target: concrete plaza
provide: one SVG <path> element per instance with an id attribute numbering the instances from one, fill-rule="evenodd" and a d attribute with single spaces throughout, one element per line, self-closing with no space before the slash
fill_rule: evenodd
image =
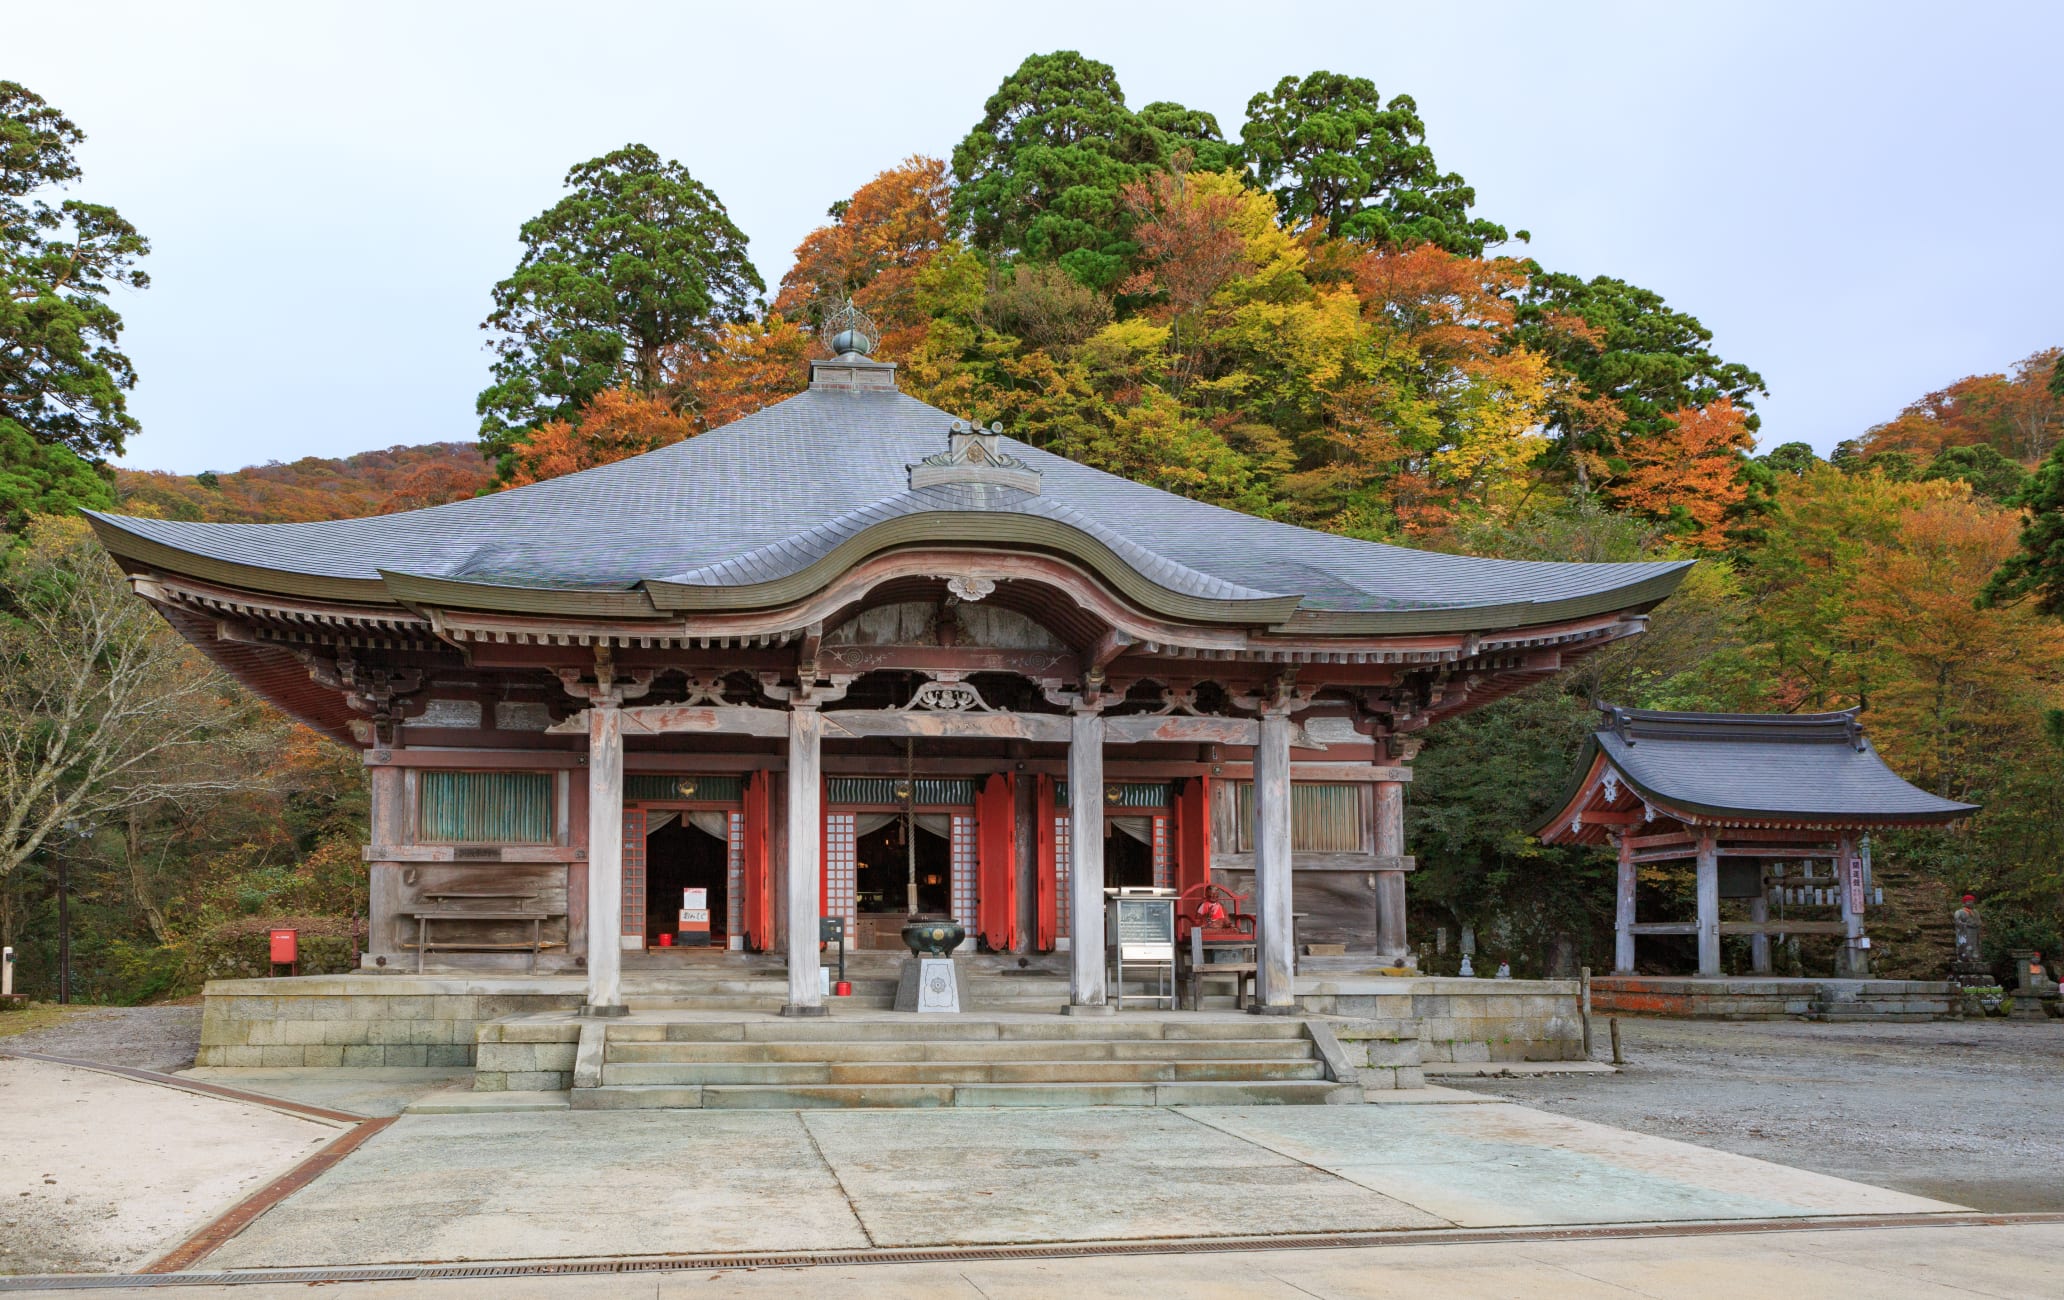
<path id="1" fill-rule="evenodd" d="M 1128 1243 L 1150 1253 L 1187 1240 L 1544 1228 L 1581 1224 L 1676 1225 L 1952 1214 L 1957 1205 L 1545 1112 L 1452 1089 L 1397 1090 L 1386 1104 L 977 1111 L 680 1111 L 405 1114 L 188 1267 L 211 1271 L 423 1263 Z M 5 1063 L 12 1085 L 39 1095 L 88 1089 L 87 1100 L 40 1108 L 54 1122 L 7 1132 L 6 1146 L 29 1194 L 6 1207 L 18 1223 L 39 1222 L 82 1188 L 40 1182 L 41 1170 L 89 1164 L 96 1172 L 91 1242 L 50 1242 L 51 1266 L 17 1257 L 11 1271 L 139 1269 L 342 1128 L 249 1102 L 195 1096 L 158 1084 L 26 1060 Z M 431 1072 L 400 1072 L 340 1089 L 336 1071 L 262 1071 L 241 1086 L 388 1114 L 446 1080 Z M 122 1153 L 164 1146 L 199 1120 L 208 1122 L 184 1143 L 210 1152 L 212 1182 L 183 1175 L 180 1152 L 141 1162 Z"/>

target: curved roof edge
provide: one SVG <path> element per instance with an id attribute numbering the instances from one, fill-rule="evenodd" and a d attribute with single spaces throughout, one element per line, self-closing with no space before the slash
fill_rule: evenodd
<path id="1" fill-rule="evenodd" d="M 701 584 L 654 577 L 631 589 L 524 586 L 383 569 L 379 579 L 329 577 L 229 561 L 172 546 L 127 527 L 127 517 L 86 510 L 99 541 L 114 555 L 146 566 L 262 593 L 380 605 L 446 604 L 474 610 L 566 617 L 659 618 L 674 615 L 780 608 L 822 590 L 841 573 L 873 555 L 915 545 L 1021 546 L 1053 551 L 1081 561 L 1121 596 L 1154 614 L 1179 621 L 1268 627 L 1277 631 L 1319 636 L 1358 636 L 1475 631 L 1542 624 L 1610 612 L 1647 610 L 1672 593 L 1694 561 L 1657 562 L 1646 576 L 1623 585 L 1552 600 L 1353 611 L 1306 610 L 1300 594 L 1252 593 L 1152 555 L 1140 559 L 1167 565 L 1189 592 L 1159 580 L 1100 537 L 1064 521 L 1036 514 L 943 510 L 896 515 L 854 533 L 790 573 L 746 585 Z M 1211 586 L 1239 595 L 1199 595 Z"/>

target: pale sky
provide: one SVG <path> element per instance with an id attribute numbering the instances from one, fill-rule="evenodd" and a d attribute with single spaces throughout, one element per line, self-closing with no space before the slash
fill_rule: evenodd
<path id="1" fill-rule="evenodd" d="M 1438 161 L 1476 185 L 1480 214 L 1535 234 L 1529 252 L 1552 269 L 1614 275 L 1656 290 L 1714 330 L 1716 349 L 1766 376 L 1764 446 L 1800 439 L 1825 452 L 1930 389 L 2064 342 L 2064 136 L 2064 6 L 2053 4 L 1468 4 L 1127 3 L 774 5 L 433 3 L 142 4 L 0 0 L 0 77 L 23 81 L 88 132 L 77 196 L 113 204 L 153 240 L 150 290 L 117 298 L 141 380 L 132 404 L 143 425 L 125 463 L 188 472 L 474 436 L 490 287 L 516 264 L 518 225 L 556 201 L 568 166 L 634 140 L 682 162 L 726 202 L 771 289 L 828 204 L 911 152 L 948 156 L 1003 76 L 1027 54 L 1071 47 L 1113 65 L 1134 108 L 1164 98 L 1211 111 L 1236 136 L 1248 97 L 1284 76 L 1328 68 L 1417 99 Z"/>

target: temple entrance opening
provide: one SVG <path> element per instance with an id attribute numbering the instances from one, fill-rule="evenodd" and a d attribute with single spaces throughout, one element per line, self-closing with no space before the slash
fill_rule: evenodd
<path id="1" fill-rule="evenodd" d="M 722 949 L 728 946 L 728 814 L 721 812 L 653 812 L 648 814 L 645 936 L 647 948 L 658 946 L 660 935 L 670 935 L 674 946 Z M 707 938 L 684 917 L 685 890 L 706 890 Z"/>
<path id="2" fill-rule="evenodd" d="M 1155 885 L 1153 853 L 1153 818 L 1145 817 L 1107 817 L 1104 860 L 1106 888 L 1146 888 Z"/>
<path id="3" fill-rule="evenodd" d="M 952 912 L 950 844 L 950 817 L 944 814 L 862 813 L 856 817 L 856 894 L 861 948 L 892 948 L 900 946 L 900 927 L 912 912 L 940 915 Z"/>

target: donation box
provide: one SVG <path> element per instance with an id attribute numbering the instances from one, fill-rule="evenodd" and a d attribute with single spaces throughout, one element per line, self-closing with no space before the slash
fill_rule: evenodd
<path id="1" fill-rule="evenodd" d="M 680 945 L 693 947 L 708 946 L 711 942 L 708 892 L 706 888 L 686 888 L 683 892 L 683 902 L 678 929 Z"/>

